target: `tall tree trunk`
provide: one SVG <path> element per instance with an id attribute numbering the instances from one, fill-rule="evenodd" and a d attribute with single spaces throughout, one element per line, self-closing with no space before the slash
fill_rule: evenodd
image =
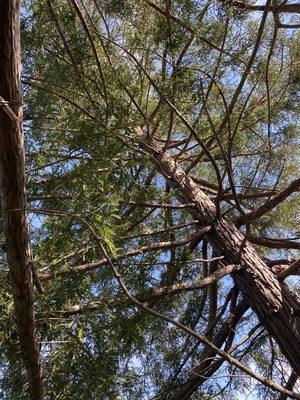
<path id="1" fill-rule="evenodd" d="M 31 262 L 26 209 L 26 202 L 24 168 L 24 148 L 22 128 L 22 116 L 20 79 L 21 69 L 20 42 L 20 0 L 0 0 L 0 95 L 2 99 L 0 111 L 0 185 L 2 197 L 4 229 L 10 273 L 12 283 L 16 318 L 22 356 L 28 373 L 30 391 L 32 399 L 43 399 L 42 376 L 39 351 L 36 335 L 35 320 L 33 307 L 34 303 L 32 276 L 32 266 Z M 5 106 L 3 100 L 7 102 Z"/>
<path id="2" fill-rule="evenodd" d="M 147 152 L 156 163 L 159 169 L 171 185 L 177 189 L 186 202 L 195 204 L 194 215 L 204 226 L 210 225 L 212 229 L 203 236 L 211 244 L 216 253 L 224 256 L 225 263 L 241 265 L 239 270 L 232 275 L 233 279 L 253 310 L 254 310 L 261 322 L 279 344 L 282 352 L 287 358 L 295 372 L 300 376 L 300 299 L 288 289 L 286 285 L 280 282 L 275 274 L 267 266 L 241 232 L 237 229 L 235 225 L 226 218 L 218 217 L 215 205 L 197 185 L 170 156 L 153 142 L 150 142 L 140 129 L 136 127 L 135 131 L 141 138 L 141 148 Z"/>

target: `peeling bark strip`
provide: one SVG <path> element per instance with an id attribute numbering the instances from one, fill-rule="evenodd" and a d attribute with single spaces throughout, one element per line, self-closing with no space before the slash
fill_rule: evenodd
<path id="1" fill-rule="evenodd" d="M 33 400 L 43 400 L 42 375 L 39 352 L 36 336 L 35 319 L 33 307 L 34 302 L 27 217 L 25 211 L 26 202 L 24 170 L 24 151 L 22 127 L 22 108 L 18 105 L 21 97 L 20 86 L 21 61 L 20 52 L 20 25 L 19 18 L 20 0 L 8 0 L 0 2 L 0 94 L 9 103 L 12 110 L 18 118 L 18 122 L 0 108 L 0 186 L 2 198 L 3 210 L 4 230 L 13 291 L 16 318 L 22 356 L 28 373 L 30 393 Z"/>
<path id="2" fill-rule="evenodd" d="M 226 264 L 238 264 L 242 267 L 233 274 L 233 279 L 259 318 L 261 322 L 277 341 L 282 351 L 297 374 L 300 375 L 300 300 L 288 288 L 285 284 L 280 283 L 275 274 L 268 268 L 266 264 L 258 255 L 253 247 L 231 221 L 224 218 L 217 218 L 216 208 L 214 204 L 174 160 L 174 159 L 154 143 L 149 141 L 140 128 L 133 128 L 135 134 L 139 135 L 141 140 L 140 147 L 150 155 L 169 184 L 178 189 L 187 203 L 194 203 L 196 207 L 190 210 L 194 217 L 198 218 L 201 224 L 212 227 L 211 231 L 205 234 L 205 238 L 219 255 L 223 255 Z"/>

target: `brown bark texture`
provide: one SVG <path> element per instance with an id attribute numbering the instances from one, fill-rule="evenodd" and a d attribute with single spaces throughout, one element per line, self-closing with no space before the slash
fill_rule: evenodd
<path id="1" fill-rule="evenodd" d="M 174 159 L 144 135 L 140 128 L 133 129 L 140 137 L 142 150 L 149 154 L 159 170 L 171 185 L 178 190 L 187 203 L 194 203 L 195 207 L 191 209 L 194 218 L 198 219 L 202 226 L 211 226 L 211 230 L 203 236 L 211 244 L 216 254 L 224 256 L 224 264 L 233 264 L 241 266 L 231 275 L 235 282 L 249 304 L 265 327 L 276 340 L 285 356 L 296 373 L 300 376 L 300 300 L 285 284 L 280 282 L 275 273 L 267 266 L 265 262 L 257 253 L 252 245 L 237 228 L 232 222 L 225 218 L 218 216 L 215 205 L 208 197 L 174 160 Z"/>
<path id="2" fill-rule="evenodd" d="M 33 400 L 43 399 L 42 375 L 39 351 L 36 335 L 34 308 L 34 299 L 32 277 L 32 266 L 30 252 L 27 217 L 26 212 L 26 201 L 24 167 L 24 149 L 22 127 L 22 116 L 20 79 L 21 69 L 20 42 L 20 0 L 1 0 L 0 5 L 0 94 L 17 117 L 13 119 L 1 106 L 0 111 L 0 178 L 3 212 L 3 227 L 5 236 L 10 274 L 12 284 L 17 328 L 20 342 L 22 356 L 28 373 L 30 393 Z"/>

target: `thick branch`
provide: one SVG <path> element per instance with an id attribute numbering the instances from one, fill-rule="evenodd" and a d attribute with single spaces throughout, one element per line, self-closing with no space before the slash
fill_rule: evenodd
<path id="1" fill-rule="evenodd" d="M 167 295 L 178 294 L 178 293 L 192 291 L 201 289 L 215 283 L 222 278 L 234 272 L 237 267 L 233 265 L 228 265 L 209 276 L 191 283 L 181 283 L 162 287 L 149 294 L 142 294 L 134 296 L 141 302 L 147 302 L 159 299 Z M 116 303 L 121 302 L 124 304 L 125 296 L 118 296 L 117 298 L 106 300 L 92 302 L 85 304 L 77 304 L 67 307 L 63 310 L 51 311 L 45 314 L 49 315 L 53 314 L 72 315 L 80 314 L 89 311 L 97 310 L 102 307 L 108 302 L 116 304 Z"/>
<path id="2" fill-rule="evenodd" d="M 283 280 L 284 279 L 289 276 L 294 275 L 299 275 L 300 273 L 300 259 L 299 259 L 293 263 L 287 268 L 286 268 L 279 274 L 279 278 Z"/>
<path id="3" fill-rule="evenodd" d="M 152 294 L 147 297 L 147 296 L 142 299 L 137 296 L 140 301 L 151 300 L 159 298 L 168 294 L 173 294 L 185 291 L 189 291 L 198 290 L 205 287 L 209 286 L 219 281 L 223 277 L 233 273 L 239 267 L 235 265 L 228 265 L 218 270 L 212 274 L 202 279 L 200 279 L 192 283 L 178 283 L 170 286 L 166 286 L 161 288 L 157 290 Z"/>
<path id="4" fill-rule="evenodd" d="M 131 201 L 129 204 L 131 205 L 143 207 L 148 208 L 155 208 L 174 209 L 183 209 L 191 207 L 195 207 L 193 203 L 189 204 L 163 204 L 155 203 L 137 202 Z"/>
<path id="5" fill-rule="evenodd" d="M 249 235 L 248 240 L 252 243 L 260 246 L 277 249 L 300 249 L 300 243 L 292 240 L 284 239 L 277 239 L 269 238 L 261 236 L 260 237 L 252 235 Z"/>
<path id="6" fill-rule="evenodd" d="M 292 372 L 285 387 L 288 390 L 293 390 L 297 382 L 298 378 L 297 374 L 293 371 Z M 288 395 L 283 393 L 282 393 L 278 399 L 279 400 L 286 400 L 288 399 Z"/>
<path id="7" fill-rule="evenodd" d="M 255 5 L 247 4 L 241 1 L 229 0 L 220 0 L 221 2 L 230 6 L 233 6 L 237 8 L 242 9 L 246 11 L 259 11 L 263 12 L 266 8 L 265 5 Z M 283 6 L 275 7 L 277 6 L 272 6 L 269 8 L 269 12 L 273 12 L 294 13 L 300 13 L 300 3 L 292 3 L 288 4 L 284 4 Z"/>
<path id="8" fill-rule="evenodd" d="M 260 207 L 250 213 L 246 214 L 246 221 L 250 222 L 259 218 L 263 216 L 268 213 L 281 203 L 289 196 L 293 193 L 300 191 L 300 179 L 297 179 L 292 182 L 284 189 L 282 190 L 265 203 Z M 243 225 L 245 220 L 245 217 L 239 217 L 234 223 L 239 227 Z"/>
<path id="9" fill-rule="evenodd" d="M 196 232 L 190 236 L 186 238 L 179 241 L 174 241 L 162 242 L 158 243 L 132 250 L 112 258 L 112 261 L 116 261 L 124 259 L 128 257 L 132 257 L 137 255 L 141 255 L 145 253 L 159 250 L 175 248 L 182 246 L 189 243 L 196 238 L 198 238 L 206 233 L 211 229 L 207 226 L 200 229 Z M 66 275 L 70 275 L 78 273 L 84 273 L 98 268 L 104 265 L 107 265 L 107 261 L 105 258 L 98 261 L 77 266 L 72 269 L 64 270 L 46 274 L 44 274 L 39 277 L 41 281 L 46 281 L 50 280 L 54 277 L 57 277 Z"/>

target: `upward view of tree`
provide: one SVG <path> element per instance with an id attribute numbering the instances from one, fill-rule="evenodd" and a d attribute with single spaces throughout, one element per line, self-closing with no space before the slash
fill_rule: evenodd
<path id="1" fill-rule="evenodd" d="M 2 202 L 0 319 L 1 323 L 1 399 L 25 400 L 58 399 L 140 400 L 235 399 L 300 399 L 300 377 L 299 216 L 299 89 L 300 79 L 299 54 L 300 4 L 287 1 L 259 3 L 230 0 L 49 0 L 1 0 L 0 5 L 0 179 Z"/>

